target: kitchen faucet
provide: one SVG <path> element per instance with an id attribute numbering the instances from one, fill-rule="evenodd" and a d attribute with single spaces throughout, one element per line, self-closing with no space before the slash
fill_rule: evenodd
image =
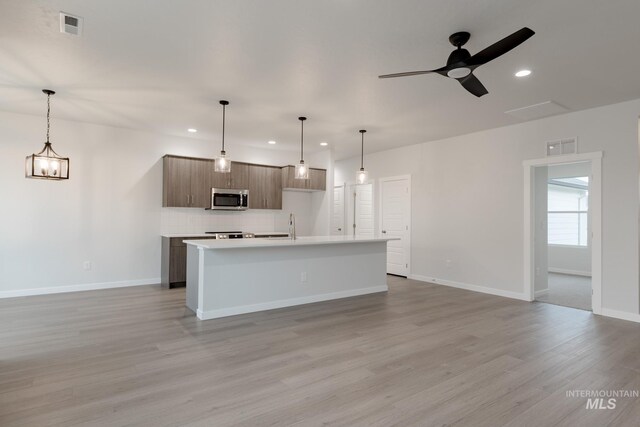
<path id="1" fill-rule="evenodd" d="M 296 240 L 296 234 L 295 215 L 292 213 L 290 213 L 289 220 L 289 235 L 291 239 L 292 240 Z"/>

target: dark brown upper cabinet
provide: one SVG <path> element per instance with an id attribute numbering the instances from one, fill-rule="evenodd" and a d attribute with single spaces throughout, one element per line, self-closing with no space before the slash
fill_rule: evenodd
<path id="1" fill-rule="evenodd" d="M 214 168 L 214 160 L 167 155 L 163 159 L 163 207 L 183 207 L 206 208 L 210 207 L 212 188 L 229 189 L 249 189 L 249 209 L 282 209 L 282 189 L 305 191 L 324 191 L 326 187 L 326 170 L 322 169 L 310 168 L 310 176 L 308 180 L 295 180 L 294 175 L 295 169 L 292 165 L 284 167 L 252 164 L 232 161 L 231 173 L 215 173 Z"/>
<path id="2" fill-rule="evenodd" d="M 300 179 L 295 179 L 295 167 L 290 165 L 282 168 L 282 181 L 283 189 L 287 190 L 310 191 L 326 191 L 326 170 L 322 169 L 312 168 L 309 169 L 309 179 L 304 180 Z"/>
<path id="3" fill-rule="evenodd" d="M 249 170 L 249 209 L 282 209 L 282 181 L 281 168 L 279 167 L 260 165 L 250 165 Z"/>
<path id="4" fill-rule="evenodd" d="M 240 162 L 231 162 L 231 173 L 225 173 L 215 172 L 213 165 L 213 163 L 210 172 L 211 186 L 212 188 L 227 189 L 248 189 L 249 185 L 249 164 Z"/>
<path id="5" fill-rule="evenodd" d="M 210 205 L 210 188 L 208 192 L 206 186 L 209 179 L 209 172 L 210 162 L 203 159 L 196 159 L 168 156 L 163 157 L 163 207 L 200 207 L 205 208 Z"/>

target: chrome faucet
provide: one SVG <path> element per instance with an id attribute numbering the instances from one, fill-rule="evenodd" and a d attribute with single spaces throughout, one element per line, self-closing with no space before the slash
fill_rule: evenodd
<path id="1" fill-rule="evenodd" d="M 291 240 L 295 240 L 297 239 L 296 235 L 296 231 L 295 216 L 293 213 L 290 213 L 289 220 L 289 236 Z"/>

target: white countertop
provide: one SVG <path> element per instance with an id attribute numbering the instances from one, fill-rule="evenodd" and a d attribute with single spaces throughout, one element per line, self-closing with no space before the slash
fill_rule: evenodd
<path id="1" fill-rule="evenodd" d="M 214 235 L 211 233 L 173 233 L 171 234 L 162 234 L 161 237 L 174 238 L 193 238 L 202 237 L 213 238 Z M 288 234 L 285 232 L 258 232 L 253 234 L 257 236 L 265 235 L 282 234 Z M 221 233 L 225 233 L 224 231 Z"/>
<path id="2" fill-rule="evenodd" d="M 267 247 L 298 246 L 357 243 L 380 242 L 386 242 L 392 240 L 401 240 L 398 238 L 393 238 L 340 236 L 303 236 L 293 240 L 286 238 L 244 239 L 204 240 L 185 240 L 186 244 L 196 246 L 203 249 L 229 249 L 244 248 Z"/>

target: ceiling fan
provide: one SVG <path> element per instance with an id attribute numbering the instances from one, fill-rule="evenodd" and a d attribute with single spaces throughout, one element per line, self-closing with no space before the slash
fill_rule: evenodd
<path id="1" fill-rule="evenodd" d="M 422 71 L 416 71 L 392 74 L 380 75 L 379 78 L 391 78 L 433 73 L 439 74 L 443 76 L 458 80 L 465 89 L 479 98 L 489 92 L 483 85 L 472 73 L 478 67 L 489 62 L 506 53 L 519 45 L 535 34 L 533 30 L 524 27 L 472 56 L 467 50 L 462 48 L 468 41 L 470 37 L 470 33 L 466 32 L 459 32 L 452 34 L 449 38 L 450 43 L 457 48 L 449 55 L 446 66 L 438 69 Z"/>

